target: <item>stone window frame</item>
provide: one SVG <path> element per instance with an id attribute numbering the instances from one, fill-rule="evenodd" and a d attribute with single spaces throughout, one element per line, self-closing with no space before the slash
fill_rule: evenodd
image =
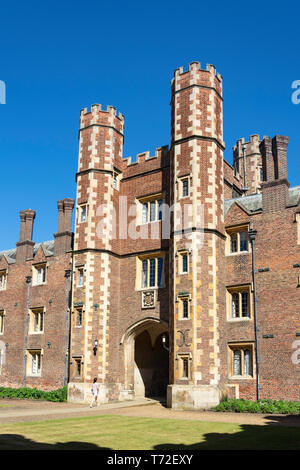
<path id="1" fill-rule="evenodd" d="M 162 201 L 163 206 L 165 202 L 165 193 L 163 192 L 153 194 L 136 198 L 137 210 L 137 225 L 146 225 L 151 223 L 160 222 L 163 220 L 163 214 L 161 211 L 161 217 L 160 219 L 159 201 Z M 155 216 L 154 220 L 151 220 L 151 203 L 155 202 Z M 143 209 L 145 204 L 147 204 L 147 221 L 144 221 Z"/>
<path id="2" fill-rule="evenodd" d="M 178 375 L 178 380 L 188 381 L 191 380 L 192 376 L 191 364 L 192 360 L 192 354 L 189 352 L 181 352 L 176 354 L 177 365 Z M 184 371 L 185 369 L 184 364 L 187 364 L 187 375 L 184 375 Z"/>
<path id="3" fill-rule="evenodd" d="M 47 277 L 48 263 L 46 261 L 42 262 L 36 263 L 32 265 L 32 286 L 38 286 L 47 284 Z M 38 274 L 39 269 L 43 269 L 44 270 L 44 274 L 42 276 L 43 278 L 41 282 L 38 282 L 38 278 L 39 272 Z"/>
<path id="4" fill-rule="evenodd" d="M 147 290 L 151 290 L 165 288 L 165 252 L 154 252 L 156 253 L 138 255 L 136 258 L 136 291 Z M 147 287 L 142 287 L 143 269 L 143 260 L 150 260 L 155 258 L 155 285 L 150 287 L 150 261 L 147 265 Z M 157 285 L 158 267 L 158 259 L 162 257 L 162 280 L 160 285 Z"/>
<path id="5" fill-rule="evenodd" d="M 26 352 L 27 361 L 26 362 L 26 376 L 29 377 L 41 377 L 42 375 L 42 363 L 43 355 L 44 353 L 43 348 L 28 348 Z M 33 356 L 39 356 L 38 364 L 39 362 L 39 368 L 36 374 L 33 371 Z"/>
<path id="6" fill-rule="evenodd" d="M 76 379 L 81 379 L 83 376 L 83 364 L 84 364 L 82 355 L 73 355 L 72 358 L 71 364 L 73 364 L 73 378 Z M 77 364 L 80 363 L 80 374 L 77 374 L 78 370 Z"/>
<path id="7" fill-rule="evenodd" d="M 177 178 L 178 186 L 178 190 L 179 194 L 178 195 L 178 199 L 184 199 L 190 197 L 191 193 L 191 184 L 192 176 L 191 174 L 187 174 Z M 184 186 L 183 186 L 185 181 L 189 182 L 188 183 L 188 187 L 187 194 L 183 195 Z"/>
<path id="8" fill-rule="evenodd" d="M 43 306 L 39 307 L 30 307 L 29 310 L 29 329 L 28 334 L 33 335 L 39 335 L 44 334 L 45 330 L 45 320 L 46 308 Z M 39 319 L 38 326 L 42 325 L 42 329 L 39 329 L 37 332 L 35 329 L 35 315 L 37 314 L 39 315 Z"/>
<path id="9" fill-rule="evenodd" d="M 0 335 L 4 335 L 4 326 L 6 313 L 5 309 L 1 309 L 0 312 Z"/>
<path id="10" fill-rule="evenodd" d="M 89 203 L 86 202 L 78 204 L 77 208 L 78 216 L 78 223 L 81 224 L 86 223 L 88 218 L 88 204 Z M 85 208 L 85 217 L 83 221 L 82 218 L 83 211 Z"/>
<path id="11" fill-rule="evenodd" d="M 253 340 L 248 342 L 236 342 L 228 343 L 228 378 L 238 380 L 254 380 L 256 375 L 255 366 L 255 344 Z M 241 374 L 234 375 L 234 351 L 241 351 Z M 251 374 L 244 374 L 244 369 L 245 365 L 244 358 L 244 354 L 245 350 L 251 350 Z"/>
<path id="12" fill-rule="evenodd" d="M 180 299 L 182 304 L 182 310 L 181 315 L 182 313 L 182 319 L 189 319 L 190 315 L 189 300 L 187 297 Z M 187 307 L 187 311 L 185 313 L 185 306 Z"/>
<path id="13" fill-rule="evenodd" d="M 226 286 L 226 301 L 227 321 L 231 322 L 242 321 L 249 321 L 253 320 L 253 287 L 251 282 L 246 284 L 230 286 Z M 247 291 L 248 295 L 248 315 L 243 317 L 242 312 L 242 293 Z M 233 311 L 232 310 L 232 295 L 237 293 L 238 297 L 238 316 L 234 317 L 232 315 Z"/>
<path id="14" fill-rule="evenodd" d="M 77 328 L 82 328 L 83 326 L 83 321 L 85 309 L 84 306 L 74 306 L 73 315 L 74 313 L 74 327 Z M 80 310 L 81 312 L 81 324 L 79 325 L 77 321 L 78 317 L 78 314 Z"/>
<path id="15" fill-rule="evenodd" d="M 182 250 L 178 250 L 177 255 L 178 253 L 179 265 L 179 270 L 178 270 L 180 275 L 184 275 L 189 273 L 189 269 L 190 259 L 189 260 L 190 250 L 188 249 L 184 249 Z M 183 271 L 183 257 L 186 256 L 187 260 L 187 271 Z"/>
<path id="16" fill-rule="evenodd" d="M 75 283 L 77 288 L 82 288 L 84 285 L 84 278 L 85 266 L 83 265 L 79 265 L 75 267 L 75 278 L 76 276 Z M 81 277 L 81 272 L 82 274 L 82 283 L 80 283 Z"/>
<path id="17" fill-rule="evenodd" d="M 122 175 L 122 173 L 118 170 L 114 168 L 112 172 L 112 185 L 113 189 L 119 191 L 120 187 L 120 182 Z"/>
<path id="18" fill-rule="evenodd" d="M 244 224 L 235 226 L 226 227 L 226 237 L 225 252 L 226 256 L 233 256 L 247 254 L 251 253 L 251 244 L 248 236 L 247 243 L 247 250 L 240 250 L 240 234 L 245 232 L 249 233 L 250 228 L 250 224 L 248 223 Z M 237 239 L 237 251 L 232 252 L 231 249 L 231 239 L 232 235 L 236 235 Z"/>
<path id="19" fill-rule="evenodd" d="M 6 290 L 7 284 L 7 280 L 8 274 L 7 269 L 1 269 L 0 272 L 0 291 L 2 291 Z"/>

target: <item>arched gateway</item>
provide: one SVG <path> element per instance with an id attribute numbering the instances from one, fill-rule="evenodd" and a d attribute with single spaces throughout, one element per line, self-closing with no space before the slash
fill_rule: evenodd
<path id="1" fill-rule="evenodd" d="M 122 338 L 122 343 L 124 347 L 125 383 L 126 389 L 134 391 L 135 398 L 143 396 L 150 397 L 164 397 L 166 394 L 167 386 L 169 382 L 169 355 L 167 347 L 163 343 L 162 338 L 164 334 L 168 337 L 168 323 L 154 317 L 147 317 L 130 326 L 126 331 Z"/>

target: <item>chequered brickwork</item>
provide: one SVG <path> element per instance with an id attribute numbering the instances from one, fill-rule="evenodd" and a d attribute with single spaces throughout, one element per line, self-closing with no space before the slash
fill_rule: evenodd
<path id="1" fill-rule="evenodd" d="M 218 309 L 220 304 L 217 279 L 218 263 L 217 245 L 219 237 L 223 238 L 223 211 L 224 187 L 222 117 L 222 79 L 213 66 L 209 66 L 203 71 L 199 63 L 192 63 L 186 73 L 182 69 L 176 70 L 172 83 L 171 116 L 172 139 L 171 174 L 172 201 L 178 204 L 183 213 L 185 205 L 189 206 L 190 214 L 185 227 L 189 232 L 184 238 L 174 223 L 171 255 L 173 259 L 170 280 L 173 290 L 170 300 L 170 317 L 173 332 L 172 363 L 174 383 L 201 384 L 214 385 L 219 383 Z M 190 269 L 188 275 L 181 275 L 179 266 L 180 252 L 183 248 L 189 250 Z M 182 292 L 188 293 L 190 305 L 190 314 L 188 319 L 182 319 L 180 296 Z M 190 178 L 190 191 L 188 197 L 182 197 L 179 180 L 187 174 Z M 183 380 L 180 362 L 186 355 L 189 359 L 190 369 L 187 376 Z M 186 341 L 182 341 L 182 331 L 189 332 Z"/>

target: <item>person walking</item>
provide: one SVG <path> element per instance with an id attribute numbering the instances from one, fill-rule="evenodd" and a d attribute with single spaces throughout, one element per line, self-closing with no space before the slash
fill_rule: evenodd
<path id="1" fill-rule="evenodd" d="M 92 399 L 90 404 L 90 408 L 94 407 L 93 406 L 94 401 L 95 403 L 97 408 L 98 404 L 97 403 L 98 391 L 98 387 L 99 387 L 97 382 L 97 378 L 94 378 L 91 391 L 92 391 Z"/>

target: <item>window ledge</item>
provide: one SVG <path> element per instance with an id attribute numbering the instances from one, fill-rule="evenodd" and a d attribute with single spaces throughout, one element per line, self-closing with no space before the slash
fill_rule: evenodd
<path id="1" fill-rule="evenodd" d="M 40 373 L 38 374 L 27 374 L 26 377 L 35 377 L 39 378 L 43 375 Z"/>
<path id="2" fill-rule="evenodd" d="M 139 292 L 140 291 L 146 291 L 155 290 L 162 289 L 166 287 L 167 286 L 164 285 L 160 286 L 146 287 L 138 288 L 134 289 Z"/>
<path id="3" fill-rule="evenodd" d="M 245 376 L 237 375 L 231 375 L 233 376 L 229 376 L 228 378 L 234 380 L 254 380 L 254 377 L 249 375 L 243 375 Z"/>
<path id="4" fill-rule="evenodd" d="M 245 321 L 248 322 L 252 320 L 252 318 L 250 317 L 239 317 L 235 318 L 228 318 L 227 321 L 230 322 L 241 322 Z"/>
<path id="5" fill-rule="evenodd" d="M 226 256 L 231 256 L 246 255 L 250 254 L 252 253 L 248 250 L 246 251 L 240 251 L 232 253 L 227 253 Z"/>
<path id="6" fill-rule="evenodd" d="M 29 334 L 32 335 L 39 335 L 44 334 L 44 331 L 36 332 L 29 331 Z"/>

